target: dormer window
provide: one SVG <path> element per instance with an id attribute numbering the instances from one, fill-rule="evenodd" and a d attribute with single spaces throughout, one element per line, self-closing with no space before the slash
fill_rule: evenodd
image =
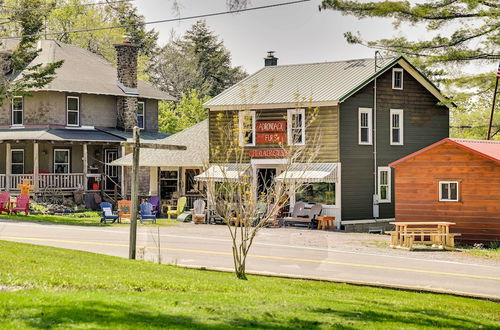
<path id="1" fill-rule="evenodd" d="M 394 68 L 392 71 L 392 89 L 402 90 L 403 88 L 403 69 L 399 68 Z"/>
<path id="2" fill-rule="evenodd" d="M 12 126 L 22 126 L 23 124 L 23 97 L 21 96 L 14 96 L 12 100 Z"/>
<path id="3" fill-rule="evenodd" d="M 75 96 L 67 96 L 67 126 L 79 126 L 79 97 Z"/>
<path id="4" fill-rule="evenodd" d="M 145 103 L 141 101 L 140 100 L 137 104 L 137 124 L 139 128 L 144 129 L 145 127 Z"/>

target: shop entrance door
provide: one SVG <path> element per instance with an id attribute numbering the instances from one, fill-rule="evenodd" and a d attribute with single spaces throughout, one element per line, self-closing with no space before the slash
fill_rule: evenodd
<path id="1" fill-rule="evenodd" d="M 257 168 L 257 190 L 258 196 L 272 188 L 275 182 L 274 181 L 275 176 L 276 178 L 277 169 L 275 168 Z"/>

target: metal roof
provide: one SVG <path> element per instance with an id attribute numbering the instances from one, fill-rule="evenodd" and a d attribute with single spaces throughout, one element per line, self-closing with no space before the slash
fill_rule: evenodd
<path id="1" fill-rule="evenodd" d="M 123 139 L 98 130 L 78 129 L 30 129 L 16 128 L 14 129 L 4 129 L 0 130 L 0 141 L 24 140 L 47 141 L 73 141 L 106 142 L 122 142 Z"/>
<path id="2" fill-rule="evenodd" d="M 64 60 L 62 67 L 56 70 L 56 75 L 55 79 L 44 87 L 35 89 L 34 91 L 52 91 L 123 96 L 127 95 L 118 85 L 116 68 L 109 62 L 99 56 L 79 47 L 54 40 L 39 40 L 38 45 L 40 51 L 37 57 L 28 65 L 46 64 L 61 60 Z M 138 97 L 156 99 L 174 100 L 174 98 L 166 93 L 159 90 L 148 83 L 138 80 Z M 0 49 L 10 51 L 17 46 L 19 40 L 4 40 Z M 16 79 L 22 77 L 22 73 Z"/>
<path id="3" fill-rule="evenodd" d="M 267 66 L 228 89 L 204 104 L 208 108 L 223 106 L 243 106 L 250 105 L 307 103 L 311 101 L 317 103 L 339 101 L 342 97 L 358 87 L 375 74 L 375 64 L 374 59 L 358 59 L 354 60 L 318 63 L 289 65 Z M 386 67 L 397 62 L 398 58 L 381 59 L 380 66 Z"/>
<path id="4" fill-rule="evenodd" d="M 173 166 L 176 167 L 203 167 L 209 162 L 208 119 L 179 132 L 156 142 L 156 143 L 165 144 L 182 145 L 186 146 L 187 150 L 173 150 L 151 149 L 141 149 L 139 159 L 140 166 L 151 167 Z M 110 165 L 119 166 L 132 166 L 132 154 L 128 154 L 110 163 Z"/>
<path id="5" fill-rule="evenodd" d="M 288 182 L 304 182 L 308 183 L 315 182 L 337 182 L 337 167 L 338 169 L 337 163 L 313 163 L 309 164 L 305 163 L 295 163 L 290 165 L 290 168 L 284 171 L 274 179 L 277 181 Z"/>
<path id="6" fill-rule="evenodd" d="M 166 138 L 170 136 L 170 134 L 162 132 L 153 132 L 141 130 L 140 136 L 141 142 L 148 143 L 160 143 Z M 97 129 L 108 134 L 118 137 L 129 142 L 133 142 L 133 132 L 129 131 L 124 131 L 112 128 L 105 128 L 99 127 Z"/>
<path id="7" fill-rule="evenodd" d="M 427 151 L 432 149 L 445 143 L 451 143 L 458 146 L 473 152 L 496 162 L 500 163 L 500 141 L 482 140 L 458 139 L 450 138 L 446 138 L 435 143 L 413 153 L 393 162 L 388 165 L 393 167 L 398 165 Z"/>

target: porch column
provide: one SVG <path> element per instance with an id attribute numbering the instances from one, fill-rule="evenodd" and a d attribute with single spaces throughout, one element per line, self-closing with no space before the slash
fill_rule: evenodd
<path id="1" fill-rule="evenodd" d="M 6 191 L 10 191 L 11 169 L 12 169 L 11 166 L 12 162 L 11 145 L 10 143 L 6 143 L 6 188 L 5 186 Z"/>
<path id="2" fill-rule="evenodd" d="M 149 195 L 152 196 L 157 196 L 159 195 L 158 188 L 158 168 L 156 167 L 150 167 L 150 182 Z"/>
<path id="3" fill-rule="evenodd" d="M 82 145 L 83 149 L 83 176 L 84 174 L 83 183 L 83 189 L 85 192 L 88 188 L 88 176 L 87 178 L 88 170 L 88 152 L 87 143 L 85 143 Z"/>
<path id="4" fill-rule="evenodd" d="M 33 184 L 35 188 L 33 190 L 38 191 L 39 185 L 39 144 L 36 142 L 34 142 L 33 147 Z"/>

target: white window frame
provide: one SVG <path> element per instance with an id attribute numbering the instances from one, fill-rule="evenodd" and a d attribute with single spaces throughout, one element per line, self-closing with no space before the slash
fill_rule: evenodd
<path id="1" fill-rule="evenodd" d="M 359 108 L 358 111 L 358 141 L 359 145 L 372 145 L 373 127 L 372 109 L 370 108 Z M 362 128 L 367 128 L 368 128 L 368 141 L 362 141 L 361 138 L 362 134 L 361 133 Z M 363 126 L 363 127 L 361 125 L 361 120 L 362 114 L 368 114 L 368 125 L 367 127 Z"/>
<path id="2" fill-rule="evenodd" d="M 392 89 L 399 90 L 403 90 L 403 82 L 404 70 L 401 68 L 393 68 L 392 71 Z M 396 72 L 400 72 L 401 74 L 401 86 L 399 87 L 395 86 L 395 74 Z"/>
<path id="3" fill-rule="evenodd" d="M 11 149 L 11 173 L 13 173 L 12 169 L 13 165 L 22 165 L 23 167 L 22 173 L 20 174 L 24 174 L 25 172 L 25 153 L 24 149 L 19 149 L 19 148 L 17 149 Z M 14 163 L 13 161 L 14 157 L 13 159 L 12 154 L 15 152 L 22 152 L 23 158 L 23 162 L 21 163 Z"/>
<path id="4" fill-rule="evenodd" d="M 377 190 L 378 202 L 381 203 L 391 203 L 392 186 L 391 175 L 391 168 L 389 167 L 378 167 L 377 184 Z M 387 198 L 385 199 L 381 199 L 381 190 L 382 186 L 381 181 L 381 173 L 383 172 L 387 172 L 387 183 L 383 186 L 387 186 Z"/>
<path id="5" fill-rule="evenodd" d="M 305 145 L 305 109 L 301 108 L 297 109 L 288 109 L 287 112 L 287 139 L 288 145 Z M 292 123 L 293 123 L 292 119 L 292 115 L 298 115 L 302 116 L 302 125 L 301 130 L 302 134 L 302 142 L 300 143 L 295 143 L 293 140 Z"/>
<path id="6" fill-rule="evenodd" d="M 11 101 L 11 125 L 16 127 L 20 127 L 24 126 L 24 100 L 23 96 L 14 96 Z M 21 119 L 21 123 L 14 123 L 14 117 L 15 119 L 14 112 L 21 112 L 22 114 Z M 21 99 L 21 106 L 22 104 L 21 110 L 15 110 L 14 107 L 14 99 Z"/>
<path id="7" fill-rule="evenodd" d="M 460 185 L 459 181 L 439 181 L 439 187 L 438 185 L 439 193 L 439 201 L 442 202 L 459 202 L 460 198 Z M 457 186 L 457 198 L 455 199 L 443 198 L 442 184 L 448 184 L 448 186 L 449 188 L 451 184 L 456 184 Z M 448 193 L 449 192 L 452 190 L 448 189 Z"/>
<path id="8" fill-rule="evenodd" d="M 246 146 L 255 146 L 256 144 L 256 115 L 255 111 L 240 111 L 239 114 L 239 146 L 243 147 Z M 252 117 L 252 130 L 253 134 L 252 135 L 253 139 L 252 143 L 245 143 L 244 124 L 245 117 L 249 117 L 248 116 Z"/>
<path id="9" fill-rule="evenodd" d="M 71 151 L 70 149 L 56 148 L 53 151 L 53 173 L 56 173 L 56 164 L 67 164 L 68 166 L 68 172 L 66 173 L 60 173 L 63 174 L 71 173 Z M 68 152 L 68 162 L 66 163 L 56 163 L 56 156 L 55 156 L 58 151 Z"/>
<path id="10" fill-rule="evenodd" d="M 390 133 L 389 131 L 390 137 L 390 145 L 404 145 L 404 113 L 403 109 L 390 109 L 390 124 L 389 122 L 390 128 Z M 399 129 L 400 133 L 399 140 L 401 141 L 397 142 L 393 142 L 393 129 Z M 394 127 L 393 124 L 393 115 L 396 115 L 395 114 L 399 115 L 399 127 Z"/>
<path id="11" fill-rule="evenodd" d="M 146 115 L 145 117 L 146 111 L 145 102 L 143 101 L 138 101 L 137 103 L 138 105 L 136 113 L 138 126 L 140 129 L 144 129 L 146 125 L 145 119 L 146 121 Z M 139 108 L 139 104 L 142 104 L 143 110 L 142 115 L 141 114 L 140 116 L 138 112 Z M 137 119 L 141 116 L 142 116 L 142 127 L 140 126 L 139 125 L 139 119 Z"/>
<path id="12" fill-rule="evenodd" d="M 78 96 L 67 96 L 66 105 L 66 124 L 67 126 L 76 127 L 80 126 L 80 97 Z M 77 123 L 75 124 L 70 124 L 69 121 L 69 113 L 71 112 L 76 112 L 77 114 L 76 119 L 77 117 Z M 69 100 L 71 99 L 76 99 L 77 101 L 77 110 L 69 110 Z"/>

